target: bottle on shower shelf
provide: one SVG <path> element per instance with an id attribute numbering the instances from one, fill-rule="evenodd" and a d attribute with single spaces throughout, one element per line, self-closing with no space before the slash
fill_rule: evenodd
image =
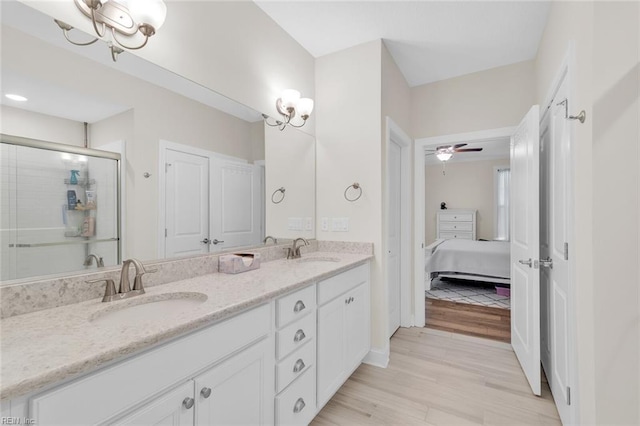
<path id="1" fill-rule="evenodd" d="M 72 185 L 77 185 L 78 183 L 78 176 L 80 172 L 79 170 L 71 170 L 71 174 L 69 182 Z"/>

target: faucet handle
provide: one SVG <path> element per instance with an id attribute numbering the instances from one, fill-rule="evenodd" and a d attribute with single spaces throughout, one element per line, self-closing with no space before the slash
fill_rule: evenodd
<path id="1" fill-rule="evenodd" d="M 107 302 L 112 300 L 114 295 L 116 294 L 115 284 L 113 279 L 98 279 L 96 280 L 92 280 L 86 281 L 86 283 L 93 284 L 93 283 L 106 282 L 105 293 L 102 302 Z"/>
<path id="2" fill-rule="evenodd" d="M 286 257 L 287 259 L 291 259 L 294 258 L 293 255 L 294 252 L 291 247 L 286 247 L 282 249 L 285 250 L 286 250 L 287 255 Z"/>
<path id="3" fill-rule="evenodd" d="M 158 271 L 158 268 L 154 269 L 146 270 L 143 267 L 142 271 L 135 276 L 134 283 L 132 290 L 134 291 L 138 291 L 141 293 L 145 293 L 142 281 L 142 276 L 147 273 L 154 273 Z"/>

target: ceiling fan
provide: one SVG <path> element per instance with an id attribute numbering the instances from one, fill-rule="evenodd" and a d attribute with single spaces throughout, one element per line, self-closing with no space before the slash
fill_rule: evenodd
<path id="1" fill-rule="evenodd" d="M 439 161 L 445 162 L 452 158 L 454 153 L 475 152 L 483 151 L 483 148 L 461 148 L 469 144 L 463 143 L 460 144 L 451 145 L 443 146 L 439 146 L 432 150 L 427 150 L 427 156 L 432 155 L 436 155 Z"/>

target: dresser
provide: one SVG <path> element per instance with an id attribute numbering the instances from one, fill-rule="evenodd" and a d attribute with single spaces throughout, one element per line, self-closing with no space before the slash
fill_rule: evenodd
<path id="1" fill-rule="evenodd" d="M 465 239 L 476 240 L 476 220 L 477 210 L 467 209 L 449 209 L 445 210 L 438 210 L 437 215 L 436 235 L 438 239 Z"/>

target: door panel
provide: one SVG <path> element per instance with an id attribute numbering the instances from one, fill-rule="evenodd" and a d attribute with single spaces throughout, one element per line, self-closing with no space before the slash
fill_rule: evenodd
<path id="1" fill-rule="evenodd" d="M 260 243 L 261 227 L 261 198 L 260 169 L 255 165 L 229 159 L 216 158 L 213 166 L 212 219 L 212 240 L 216 239 L 223 242 L 213 246 L 212 251 L 241 246 L 254 245 Z"/>
<path id="2" fill-rule="evenodd" d="M 345 329 L 346 314 L 345 309 L 347 295 L 338 298 L 318 309 L 317 360 L 317 391 L 318 407 L 322 407 L 342 384 L 342 380 L 346 370 Z"/>
<path id="3" fill-rule="evenodd" d="M 166 154 L 166 192 L 165 196 L 166 204 L 166 230 L 165 257 L 183 256 L 204 253 L 208 253 L 208 244 L 201 242 L 209 236 L 209 160 L 204 157 L 167 149 Z"/>
<path id="4" fill-rule="evenodd" d="M 512 232 L 511 251 L 512 345 L 534 394 L 541 395 L 540 356 L 540 277 L 538 265 L 539 253 L 539 125 L 539 106 L 532 107 L 518 127 L 511 139 L 511 203 Z"/>
<path id="5" fill-rule="evenodd" d="M 194 407 L 188 408 L 183 404 L 185 398 L 193 398 L 194 384 L 191 380 L 184 384 L 144 406 L 122 420 L 115 423 L 121 425 L 178 426 L 184 426 L 193 425 L 194 419 Z"/>
<path id="6" fill-rule="evenodd" d="M 367 288 L 368 284 L 362 284 L 347 294 L 349 302 L 346 306 L 345 324 L 346 328 L 346 367 L 349 372 L 360 363 L 369 350 L 369 344 L 370 334 L 368 325 L 369 323 L 369 298 Z"/>
<path id="7" fill-rule="evenodd" d="M 399 328 L 401 320 L 401 312 L 400 308 L 401 300 L 401 224 L 401 182 L 400 178 L 401 158 L 401 148 L 395 143 L 392 140 L 389 145 L 388 156 L 388 216 L 388 245 L 387 264 L 388 274 L 387 279 L 389 311 L 389 321 L 388 332 L 389 338 Z"/>

